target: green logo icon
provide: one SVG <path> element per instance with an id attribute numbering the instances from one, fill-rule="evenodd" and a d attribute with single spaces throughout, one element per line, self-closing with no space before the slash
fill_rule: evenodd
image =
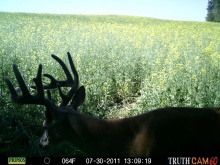
<path id="1" fill-rule="evenodd" d="M 26 164 L 26 157 L 8 157 L 8 164 Z"/>

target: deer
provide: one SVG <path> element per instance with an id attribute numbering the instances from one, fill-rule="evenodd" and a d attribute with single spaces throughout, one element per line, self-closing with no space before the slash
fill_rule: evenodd
<path id="1" fill-rule="evenodd" d="M 59 80 L 47 73 L 43 75 L 50 80 L 48 84 L 43 84 L 42 80 L 42 66 L 40 63 L 37 71 L 37 75 L 33 80 L 35 84 L 30 87 L 36 90 L 36 94 L 31 94 L 16 64 L 12 64 L 13 72 L 20 87 L 15 88 L 7 75 L 5 81 L 10 92 L 10 99 L 13 103 L 24 104 L 32 104 L 45 106 L 43 126 L 44 131 L 39 143 L 42 148 L 47 148 L 65 142 L 75 146 L 90 156 L 142 156 L 146 157 L 157 156 L 220 156 L 220 108 L 204 108 L 182 107 L 168 107 L 152 110 L 137 116 L 119 119 L 103 119 L 86 115 L 77 111 L 84 101 L 86 96 L 85 86 L 79 86 L 79 76 L 69 52 L 67 54 L 69 63 L 72 73 L 69 70 L 66 64 L 60 58 L 55 55 L 51 55 L 54 60 L 59 63 L 66 77 L 66 80 Z M 61 100 L 60 104 L 58 105 L 52 101 L 50 89 L 57 89 Z M 63 92 L 63 87 L 69 88 L 68 92 Z M 18 88 L 22 93 L 21 95 L 18 91 Z"/>

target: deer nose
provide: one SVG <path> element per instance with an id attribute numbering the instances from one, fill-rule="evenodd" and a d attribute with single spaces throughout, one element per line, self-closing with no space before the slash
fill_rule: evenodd
<path id="1" fill-rule="evenodd" d="M 40 148 L 47 149 L 49 148 L 49 144 L 43 144 L 40 142 L 39 144 Z"/>
<path id="2" fill-rule="evenodd" d="M 45 149 L 49 148 L 49 143 L 48 139 L 41 139 L 39 143 L 39 145 L 40 147 Z"/>
<path id="3" fill-rule="evenodd" d="M 40 147 L 43 148 L 48 148 L 49 146 L 49 141 L 46 131 L 41 138 L 39 144 Z"/>

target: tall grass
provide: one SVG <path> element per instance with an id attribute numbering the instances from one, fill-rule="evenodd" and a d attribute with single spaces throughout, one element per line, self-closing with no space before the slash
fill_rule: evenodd
<path id="1" fill-rule="evenodd" d="M 41 134 L 41 128 L 43 107 L 24 105 L 23 106 L 14 104 L 8 101 L 8 91 L 6 85 L 3 80 L 4 76 L 9 76 L 13 81 L 16 86 L 17 84 L 12 71 L 11 64 L 16 63 L 22 73 L 27 84 L 33 83 L 32 79 L 36 74 L 38 64 L 43 64 L 43 72 L 52 74 L 61 79 L 65 79 L 63 72 L 60 67 L 50 56 L 50 54 L 56 54 L 67 62 L 66 53 L 69 51 L 72 55 L 80 76 L 80 84 L 86 86 L 86 100 L 85 105 L 80 109 L 84 113 L 96 115 L 102 118 L 116 118 L 133 116 L 156 108 L 170 106 L 215 107 L 220 106 L 220 91 L 219 87 L 220 81 L 220 24 L 214 23 L 188 22 L 161 20 L 148 18 L 134 17 L 110 16 L 100 16 L 29 14 L 19 13 L 0 13 L 0 59 L 1 57 L 0 76 L 0 107 L 1 123 L 3 128 L 0 132 L 0 144 L 7 143 L 6 147 L 2 148 L 12 155 L 18 155 L 22 153 L 29 156 L 62 155 L 67 155 L 78 154 L 79 152 L 72 148 L 67 148 L 59 150 L 46 152 L 39 149 L 37 143 Z M 59 100 L 58 96 L 54 95 L 55 99 Z"/>

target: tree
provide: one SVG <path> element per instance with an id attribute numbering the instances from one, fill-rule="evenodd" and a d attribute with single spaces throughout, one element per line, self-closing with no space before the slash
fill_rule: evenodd
<path id="1" fill-rule="evenodd" d="M 208 13 L 207 14 L 206 21 L 219 22 L 220 22 L 220 0 L 208 0 L 208 5 L 207 9 Z"/>
<path id="2" fill-rule="evenodd" d="M 214 21 L 216 22 L 220 22 L 220 0 L 214 0 Z"/>
<path id="3" fill-rule="evenodd" d="M 209 22 L 214 21 L 214 4 L 213 0 L 209 0 L 208 3 L 207 11 L 208 11 L 206 19 L 206 21 L 211 21 Z"/>

